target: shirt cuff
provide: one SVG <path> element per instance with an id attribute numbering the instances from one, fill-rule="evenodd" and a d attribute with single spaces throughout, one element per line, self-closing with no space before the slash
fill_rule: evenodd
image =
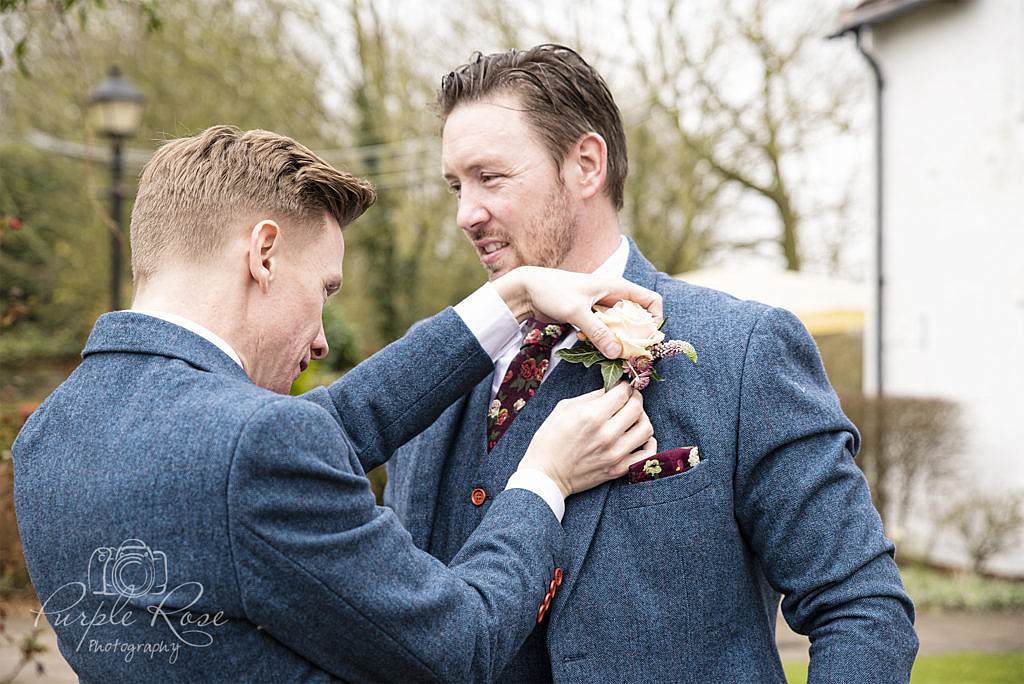
<path id="1" fill-rule="evenodd" d="M 496 362 L 502 351 L 507 348 L 520 333 L 520 325 L 504 301 L 498 294 L 493 285 L 488 282 L 453 307 L 455 311 L 467 326 L 492 361 Z"/>
<path id="2" fill-rule="evenodd" d="M 533 468 L 520 468 L 509 479 L 505 489 L 521 488 L 535 493 L 547 503 L 557 519 L 561 523 L 565 509 L 565 500 L 560 488 L 550 477 L 540 470 Z"/>

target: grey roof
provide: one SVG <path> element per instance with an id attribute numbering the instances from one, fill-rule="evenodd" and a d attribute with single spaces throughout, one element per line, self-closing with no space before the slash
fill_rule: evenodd
<path id="1" fill-rule="evenodd" d="M 939 2 L 953 3 L 960 0 L 864 0 L 855 6 L 841 13 L 839 27 L 828 38 L 834 38 L 868 25 L 868 27 L 888 21 L 928 4 Z"/>

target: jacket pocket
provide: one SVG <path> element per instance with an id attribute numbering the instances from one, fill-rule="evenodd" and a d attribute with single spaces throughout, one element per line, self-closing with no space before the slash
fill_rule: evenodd
<path id="1" fill-rule="evenodd" d="M 612 494 L 612 508 L 620 510 L 652 506 L 691 497 L 714 483 L 717 475 L 716 468 L 712 461 L 702 461 L 695 466 L 682 473 L 659 479 L 630 484 L 624 480 L 617 482 Z"/>

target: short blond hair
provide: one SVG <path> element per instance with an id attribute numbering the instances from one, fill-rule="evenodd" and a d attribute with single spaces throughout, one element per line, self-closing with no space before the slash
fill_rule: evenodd
<path id="1" fill-rule="evenodd" d="M 132 270 L 137 282 L 152 275 L 168 259 L 202 260 L 214 254 L 226 243 L 230 228 L 240 220 L 267 218 L 289 221 L 311 236 L 323 223 L 324 212 L 331 214 L 343 229 L 369 208 L 377 198 L 370 182 L 337 170 L 304 146 L 285 136 L 264 130 L 241 131 L 234 126 L 214 126 L 195 136 L 172 140 L 160 147 L 142 171 L 131 220 Z"/>

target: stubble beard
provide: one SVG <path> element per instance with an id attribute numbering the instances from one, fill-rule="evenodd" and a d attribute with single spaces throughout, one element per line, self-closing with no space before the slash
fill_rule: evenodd
<path id="1" fill-rule="evenodd" d="M 533 213 L 527 218 L 525 230 L 520 231 L 516 238 L 506 235 L 487 236 L 507 242 L 512 252 L 511 259 L 513 265 L 508 270 L 521 266 L 536 266 L 548 268 L 559 268 L 575 245 L 578 222 L 571 212 L 568 199 L 563 188 L 554 187 L 539 210 Z M 504 264 L 499 263 L 492 265 L 484 265 L 492 281 L 500 271 L 507 269 Z M 530 250 L 528 254 L 524 252 L 524 248 Z"/>

